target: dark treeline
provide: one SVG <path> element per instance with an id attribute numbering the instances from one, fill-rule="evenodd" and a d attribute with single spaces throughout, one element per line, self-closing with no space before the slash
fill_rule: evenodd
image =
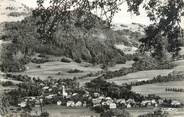
<path id="1" fill-rule="evenodd" d="M 168 113 L 163 111 L 159 109 L 160 110 L 157 110 L 152 113 L 144 114 L 145 115 L 140 115 L 137 117 L 168 117 L 170 115 Z"/>
<path id="2" fill-rule="evenodd" d="M 154 61 L 149 58 L 148 59 L 144 58 L 142 58 L 138 60 L 133 60 L 136 62 L 131 66 L 133 67 L 127 68 L 121 68 L 120 70 L 112 71 L 107 71 L 105 75 L 104 73 L 104 77 L 107 79 L 110 79 L 116 77 L 127 75 L 127 74 L 140 71 L 147 70 L 153 70 L 158 69 L 156 70 L 163 69 L 171 69 L 175 66 L 173 64 L 168 62 L 168 61 L 161 62 L 154 60 Z"/>
<path id="3" fill-rule="evenodd" d="M 180 75 L 168 74 L 167 76 L 163 76 L 159 75 L 150 80 L 144 81 L 146 80 L 137 82 L 133 82 L 129 85 L 133 86 L 136 86 L 148 84 L 159 83 L 173 81 L 180 81 L 184 80 L 184 75 Z"/>
<path id="4" fill-rule="evenodd" d="M 184 89 L 182 88 L 166 88 L 165 91 L 180 92 L 184 92 Z"/>

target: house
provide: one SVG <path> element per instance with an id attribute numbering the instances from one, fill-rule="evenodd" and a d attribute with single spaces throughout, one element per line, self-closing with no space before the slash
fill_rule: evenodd
<path id="1" fill-rule="evenodd" d="M 79 102 L 76 102 L 75 106 L 77 107 L 81 107 L 82 106 L 82 102 L 81 101 L 77 101 Z"/>
<path id="2" fill-rule="evenodd" d="M 52 90 L 52 88 L 49 88 L 48 91 L 51 92 Z"/>
<path id="3" fill-rule="evenodd" d="M 74 96 L 78 95 L 78 93 L 73 93 L 72 96 Z"/>
<path id="4" fill-rule="evenodd" d="M 54 99 L 52 98 L 56 95 L 53 94 L 51 94 L 45 97 L 47 99 Z"/>
<path id="5" fill-rule="evenodd" d="M 50 87 L 46 86 L 42 88 L 44 90 L 48 90 L 49 88 Z"/>
<path id="6" fill-rule="evenodd" d="M 105 100 L 112 100 L 112 98 L 110 97 L 106 97 Z"/>
<path id="7" fill-rule="evenodd" d="M 95 93 L 93 94 L 95 98 L 99 97 L 101 95 L 99 93 Z"/>
<path id="8" fill-rule="evenodd" d="M 35 107 L 40 107 L 41 103 L 41 101 L 37 99 L 36 101 L 35 99 Z"/>
<path id="9" fill-rule="evenodd" d="M 86 107 L 87 105 L 86 101 L 83 102 L 83 107 Z"/>
<path id="10" fill-rule="evenodd" d="M 171 105 L 176 107 L 177 106 L 181 106 L 181 103 L 179 101 L 173 100 L 171 103 Z"/>
<path id="11" fill-rule="evenodd" d="M 20 106 L 22 108 L 26 107 L 27 105 L 27 103 L 26 102 L 22 102 L 17 105 Z"/>
<path id="12" fill-rule="evenodd" d="M 102 100 L 106 98 L 104 96 L 100 96 L 100 97 L 97 98 L 100 99 Z"/>
<path id="13" fill-rule="evenodd" d="M 149 105 L 150 106 L 151 105 L 151 101 L 149 100 L 144 100 L 141 102 L 141 106 L 145 106 Z"/>
<path id="14" fill-rule="evenodd" d="M 106 104 L 109 105 L 114 102 L 113 101 L 113 100 L 108 100 L 107 99 Z"/>
<path id="15" fill-rule="evenodd" d="M 86 93 L 82 96 L 85 98 L 89 97 L 89 94 Z"/>
<path id="16" fill-rule="evenodd" d="M 164 100 L 163 102 L 163 99 L 159 99 L 158 101 L 159 105 L 163 104 Z"/>
<path id="17" fill-rule="evenodd" d="M 93 105 L 100 104 L 102 100 L 97 98 L 96 99 L 92 99 L 92 101 Z"/>
<path id="18" fill-rule="evenodd" d="M 117 102 L 116 103 L 122 104 L 126 104 L 126 100 L 124 99 L 119 99 L 115 101 Z"/>
<path id="19" fill-rule="evenodd" d="M 66 105 L 68 107 L 74 107 L 75 105 L 74 101 L 68 101 Z"/>
<path id="20" fill-rule="evenodd" d="M 117 107 L 118 106 L 114 103 L 110 103 L 109 105 L 109 109 L 116 109 Z"/>
<path id="21" fill-rule="evenodd" d="M 36 97 L 26 97 L 25 100 L 33 101 L 36 100 Z"/>
<path id="22" fill-rule="evenodd" d="M 127 104 L 126 106 L 127 108 L 131 108 L 131 104 Z"/>
<path id="23" fill-rule="evenodd" d="M 152 99 L 151 102 L 152 104 L 156 104 L 157 103 L 155 99 Z"/>
<path id="24" fill-rule="evenodd" d="M 57 105 L 61 105 L 63 103 L 61 101 L 57 101 Z"/>
<path id="25" fill-rule="evenodd" d="M 135 104 L 135 100 L 133 99 L 129 99 L 125 102 L 132 104 Z"/>

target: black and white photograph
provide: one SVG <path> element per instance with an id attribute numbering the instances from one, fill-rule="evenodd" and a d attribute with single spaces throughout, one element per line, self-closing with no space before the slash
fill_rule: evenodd
<path id="1" fill-rule="evenodd" d="M 184 0 L 0 0 L 0 117 L 184 117 Z"/>

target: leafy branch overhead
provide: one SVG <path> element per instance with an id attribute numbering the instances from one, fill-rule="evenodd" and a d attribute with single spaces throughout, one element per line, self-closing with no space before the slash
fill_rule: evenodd
<path id="1" fill-rule="evenodd" d="M 53 34 L 56 31 L 58 24 L 62 24 L 65 30 L 70 32 L 71 26 L 73 23 L 77 26 L 81 27 L 88 31 L 96 26 L 96 19 L 103 19 L 103 23 L 108 27 L 111 25 L 112 19 L 115 14 L 121 10 L 122 4 L 126 3 L 128 6 L 128 12 L 132 12 L 137 15 L 140 15 L 139 8 L 142 7 L 147 13 L 147 15 L 152 23 L 152 24 L 145 29 L 146 37 L 140 40 L 142 43 L 140 47 L 142 51 L 150 51 L 154 56 L 158 57 L 162 56 L 163 52 L 166 51 L 173 55 L 177 55 L 179 50 L 181 35 L 183 31 L 180 25 L 181 23 L 181 17 L 184 11 L 184 0 L 50 0 L 50 4 L 48 7 L 44 7 L 45 0 L 37 0 L 38 8 L 33 11 L 33 15 L 36 17 L 39 17 L 39 21 L 37 22 L 38 26 L 38 31 L 43 42 L 52 42 Z M 94 15 L 98 15 L 95 18 Z"/>

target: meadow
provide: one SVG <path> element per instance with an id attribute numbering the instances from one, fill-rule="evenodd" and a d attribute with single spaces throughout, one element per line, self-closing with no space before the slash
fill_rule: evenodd
<path id="1" fill-rule="evenodd" d="M 21 73 L 13 73 L 16 74 L 29 75 L 31 77 L 38 77 L 43 80 L 49 78 L 56 78 L 56 79 L 60 78 L 65 79 L 63 78 L 68 78 L 79 77 L 85 75 L 89 73 L 93 73 L 97 72 L 101 70 L 100 67 L 96 66 L 92 66 L 88 67 L 81 65 L 83 64 L 74 63 L 76 62 L 66 63 L 58 61 L 54 61 L 52 62 L 48 62 L 41 64 L 30 63 L 26 65 L 27 70 Z M 75 69 L 80 70 L 83 72 L 75 73 L 68 73 L 69 70 L 73 70 Z"/>
<path id="2" fill-rule="evenodd" d="M 172 81 L 170 82 L 162 83 L 148 84 L 140 86 L 134 86 L 132 87 L 132 91 L 139 93 L 143 95 L 154 94 L 159 96 L 163 98 L 171 99 L 175 99 L 184 103 L 184 93 L 182 92 L 175 92 L 165 91 L 166 88 L 184 88 L 184 81 Z"/>
<path id="3" fill-rule="evenodd" d="M 46 106 L 45 105 L 44 110 L 50 113 L 50 117 L 100 117 L 100 115 L 96 113 L 93 111 L 92 111 L 88 108 L 81 108 L 83 107 L 79 108 L 72 108 L 60 106 L 54 105 L 48 105 L 50 106 Z M 39 114 L 38 108 L 34 108 L 32 112 L 35 113 L 34 109 L 35 110 L 38 111 Z"/>
<path id="4" fill-rule="evenodd" d="M 110 82 L 113 82 L 119 85 L 123 84 L 124 83 L 128 83 L 140 81 L 153 79 L 155 77 L 159 75 L 166 75 L 172 72 L 174 70 L 170 69 L 165 69 L 161 70 L 149 70 L 141 71 L 133 73 L 130 73 L 124 76 L 118 77 L 116 77 L 112 79 L 107 80 Z"/>

